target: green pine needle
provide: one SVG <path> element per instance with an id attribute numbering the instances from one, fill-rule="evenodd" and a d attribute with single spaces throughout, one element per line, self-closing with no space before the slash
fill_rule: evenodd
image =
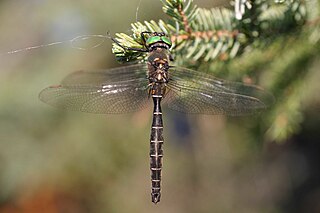
<path id="1" fill-rule="evenodd" d="M 303 120 L 302 93 L 312 62 L 316 61 L 320 52 L 320 12 L 319 0 L 304 1 L 300 0 L 286 0 L 282 1 L 270 0 L 263 0 L 253 1 L 236 20 L 234 10 L 227 8 L 213 8 L 209 9 L 199 8 L 193 4 L 193 0 L 160 0 L 163 4 L 163 12 L 169 16 L 168 20 L 148 21 L 132 23 L 132 34 L 117 33 L 115 38 L 122 46 L 134 48 L 145 48 L 140 33 L 144 31 L 163 32 L 170 37 L 173 43 L 171 50 L 176 65 L 207 71 L 228 79 L 264 85 L 266 89 L 274 94 L 276 101 L 274 105 L 266 114 L 265 129 L 271 127 L 266 135 L 267 139 L 281 142 L 299 131 L 300 125 Z M 144 62 L 149 54 L 130 50 L 125 50 L 114 42 L 112 51 L 120 62 Z M 263 124 L 257 120 L 257 126 Z"/>

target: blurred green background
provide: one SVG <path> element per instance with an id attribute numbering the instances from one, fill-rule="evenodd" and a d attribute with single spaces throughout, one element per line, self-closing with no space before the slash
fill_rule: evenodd
<path id="1" fill-rule="evenodd" d="M 182 213 L 243 212 L 247 213 L 266 212 L 320 212 L 320 176 L 319 172 L 320 152 L 318 128 L 320 124 L 319 102 L 309 105 L 305 111 L 305 118 L 298 133 L 282 144 L 277 144 L 270 141 L 257 141 L 253 144 L 248 135 L 255 127 L 250 124 L 251 119 L 263 119 L 263 114 L 254 116 L 228 119 L 221 116 L 186 116 L 164 109 L 165 140 L 162 199 L 158 205 L 151 204 L 150 191 L 149 158 L 149 139 L 151 120 L 151 107 L 135 114 L 121 115 L 99 115 L 61 111 L 44 104 L 38 100 L 38 93 L 47 86 L 59 83 L 61 79 L 73 71 L 83 69 L 91 70 L 119 66 L 111 52 L 111 42 L 107 42 L 95 49 L 83 51 L 74 48 L 68 43 L 11 54 L 5 54 L 9 51 L 57 41 L 65 41 L 81 35 L 123 32 L 129 33 L 131 23 L 135 21 L 137 7 L 140 1 L 96 0 L 61 1 L 45 0 L 1 0 L 0 5 L 0 187 L 0 212 L 132 212 L 169 212 Z M 165 19 L 160 1 L 142 0 L 138 15 L 138 20 Z M 225 1 L 196 0 L 196 4 L 201 7 L 213 7 Z"/>

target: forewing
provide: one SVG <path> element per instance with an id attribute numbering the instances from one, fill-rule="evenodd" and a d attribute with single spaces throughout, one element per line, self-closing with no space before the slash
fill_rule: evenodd
<path id="1" fill-rule="evenodd" d="M 170 73 L 170 80 L 168 84 L 169 91 L 168 93 L 167 102 L 169 107 L 177 111 L 188 113 L 213 114 L 238 115 L 252 114 L 253 113 L 258 112 L 264 109 L 273 102 L 273 96 L 258 87 L 235 82 L 230 82 L 219 79 L 212 76 L 181 67 L 173 67 L 169 69 Z"/>
<path id="2" fill-rule="evenodd" d="M 107 113 L 125 113 L 137 111 L 145 107 L 148 97 L 148 82 L 146 78 L 146 67 L 143 65 L 134 65 L 108 70 L 103 70 L 91 72 L 83 71 L 76 72 L 66 77 L 59 86 L 52 86 L 45 89 L 40 93 L 39 98 L 44 102 L 55 107 L 68 110 L 102 114 Z"/>
<path id="3" fill-rule="evenodd" d="M 109 83 L 119 82 L 137 79 L 143 78 L 147 78 L 147 66 L 144 64 L 137 64 L 115 68 L 105 70 L 85 71 L 79 71 L 72 73 L 65 78 L 61 83 L 64 86 L 69 86 L 82 85 L 80 86 L 89 85 L 98 86 L 103 85 Z"/>

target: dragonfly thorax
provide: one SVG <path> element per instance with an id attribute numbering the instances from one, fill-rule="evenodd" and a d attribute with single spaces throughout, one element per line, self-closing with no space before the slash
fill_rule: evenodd
<path id="1" fill-rule="evenodd" d="M 169 62 L 167 50 L 161 48 L 157 48 L 149 54 L 148 61 L 148 78 L 150 83 L 154 82 L 161 83 L 167 83 L 169 78 L 168 77 Z"/>

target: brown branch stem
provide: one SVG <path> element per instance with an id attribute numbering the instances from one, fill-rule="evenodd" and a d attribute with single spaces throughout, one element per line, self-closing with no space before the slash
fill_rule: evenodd
<path id="1" fill-rule="evenodd" d="M 237 30 L 232 31 L 224 30 L 220 30 L 216 31 L 215 30 L 211 31 L 201 31 L 191 32 L 188 34 L 176 35 L 172 35 L 171 38 L 172 41 L 181 40 L 186 40 L 192 38 L 199 38 L 206 39 L 211 38 L 230 37 L 234 38 L 235 37 L 239 34 L 239 31 Z"/>
<path id="2" fill-rule="evenodd" d="M 179 4 L 178 9 L 178 11 L 180 15 L 181 16 L 183 21 L 184 29 L 188 34 L 191 34 L 192 32 L 192 30 L 189 24 L 189 23 L 188 19 L 183 10 L 182 5 L 183 4 Z"/>

